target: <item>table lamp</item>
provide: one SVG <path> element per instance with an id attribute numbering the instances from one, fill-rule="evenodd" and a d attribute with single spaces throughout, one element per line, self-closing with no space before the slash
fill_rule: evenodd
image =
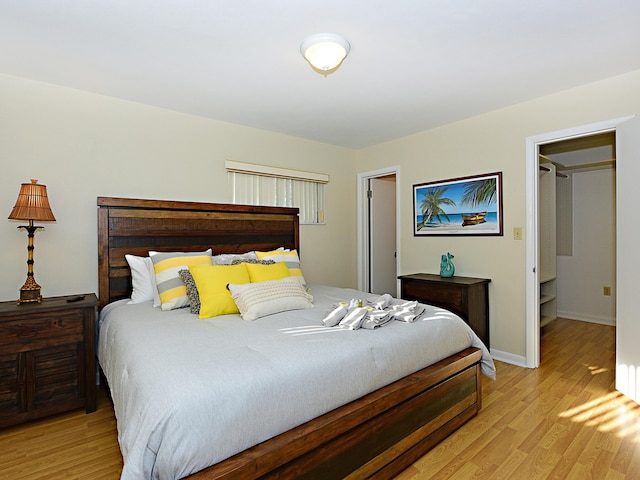
<path id="1" fill-rule="evenodd" d="M 30 183 L 22 183 L 20 191 L 16 203 L 11 213 L 8 218 L 12 220 L 28 220 L 29 224 L 18 226 L 18 229 L 24 228 L 28 234 L 28 258 L 27 263 L 28 267 L 27 278 L 20 290 L 20 297 L 17 304 L 36 302 L 40 303 L 42 299 L 40 292 L 41 288 L 35 280 L 33 270 L 34 235 L 36 230 L 44 227 L 34 225 L 34 221 L 55 221 L 55 218 L 50 207 L 47 195 L 46 186 L 38 183 L 33 178 Z"/>

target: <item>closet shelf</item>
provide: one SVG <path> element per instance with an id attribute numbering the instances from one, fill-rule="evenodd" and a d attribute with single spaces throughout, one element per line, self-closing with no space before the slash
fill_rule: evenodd
<path id="1" fill-rule="evenodd" d="M 553 280 L 556 279 L 556 276 L 552 274 L 541 274 L 539 282 L 542 284 Z"/>
<path id="2" fill-rule="evenodd" d="M 541 328 L 547 325 L 557 317 L 547 316 L 541 316 L 540 321 L 540 326 Z"/>
<path id="3" fill-rule="evenodd" d="M 544 304 L 556 298 L 556 296 L 555 294 L 552 294 L 548 295 L 541 295 L 540 300 L 540 305 Z"/>

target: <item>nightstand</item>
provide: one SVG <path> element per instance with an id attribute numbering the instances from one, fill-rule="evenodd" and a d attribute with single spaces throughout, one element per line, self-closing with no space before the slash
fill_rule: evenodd
<path id="1" fill-rule="evenodd" d="M 84 407 L 87 414 L 96 410 L 96 384 L 95 327 L 96 311 L 98 302 L 95 294 L 78 295 L 44 298 L 41 303 L 30 303 L 17 305 L 15 301 L 0 303 L 0 428 L 73 409 Z"/>
<path id="2" fill-rule="evenodd" d="M 401 281 L 401 298 L 409 300 L 415 300 L 447 309 L 457 314 L 467 323 L 489 349 L 489 314 L 488 285 L 491 279 L 453 276 L 449 278 L 444 278 L 434 274 L 417 273 L 398 277 Z"/>

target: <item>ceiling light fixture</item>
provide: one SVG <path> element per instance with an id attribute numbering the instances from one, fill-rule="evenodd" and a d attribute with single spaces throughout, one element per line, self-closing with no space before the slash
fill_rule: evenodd
<path id="1" fill-rule="evenodd" d="M 301 53 L 313 68 L 326 75 L 339 67 L 350 51 L 350 45 L 348 41 L 340 35 L 331 33 L 323 33 L 310 36 L 303 41 L 300 48 Z"/>

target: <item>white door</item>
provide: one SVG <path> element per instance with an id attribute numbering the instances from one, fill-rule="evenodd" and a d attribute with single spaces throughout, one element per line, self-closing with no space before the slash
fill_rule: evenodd
<path id="1" fill-rule="evenodd" d="M 616 389 L 640 404 L 640 304 L 637 299 L 639 291 L 638 282 L 638 275 L 640 271 L 640 224 L 638 220 L 638 187 L 640 180 L 640 117 L 636 117 L 619 125 L 616 131 L 616 158 L 617 251 L 616 344 Z"/>
<path id="2" fill-rule="evenodd" d="M 396 185 L 395 176 L 383 178 L 370 178 L 370 245 L 370 292 L 379 294 L 388 293 L 396 297 L 397 285 L 396 244 Z"/>

